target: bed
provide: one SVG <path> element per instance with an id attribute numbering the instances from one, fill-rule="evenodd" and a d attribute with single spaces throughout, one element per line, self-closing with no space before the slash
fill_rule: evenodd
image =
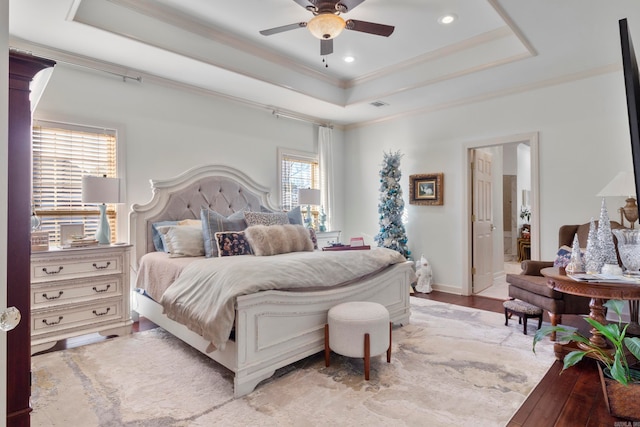
<path id="1" fill-rule="evenodd" d="M 404 260 L 342 286 L 308 290 L 265 290 L 235 297 L 233 301 L 233 332 L 223 348 L 212 347 L 211 341 L 167 316 L 162 305 L 155 299 L 150 298 L 145 290 L 137 289 L 133 294 L 132 308 L 135 315 L 144 316 L 234 373 L 234 395 L 238 397 L 250 393 L 259 382 L 273 375 L 275 370 L 323 350 L 324 332 L 328 309 L 339 303 L 347 301 L 369 301 L 381 303 L 389 310 L 391 321 L 395 324 L 407 324 L 410 316 L 409 291 L 415 276 L 411 262 Z M 269 189 L 257 183 L 241 171 L 222 165 L 208 165 L 194 168 L 174 178 L 166 180 L 151 180 L 152 198 L 147 204 L 133 204 L 130 214 L 130 241 L 133 245 L 131 265 L 133 282 L 137 284 L 142 262 L 157 255 L 153 239 L 152 224 L 164 221 L 183 221 L 189 219 L 200 219 L 200 208 L 207 207 L 226 217 L 240 211 L 278 211 L 271 203 Z M 191 261 L 183 260 L 186 266 Z"/>

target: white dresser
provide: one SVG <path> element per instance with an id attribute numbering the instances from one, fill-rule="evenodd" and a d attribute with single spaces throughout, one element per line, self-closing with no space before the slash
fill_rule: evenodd
<path id="1" fill-rule="evenodd" d="M 324 247 L 330 246 L 331 243 L 340 243 L 340 237 L 341 231 L 331 231 L 321 232 L 317 231 L 316 236 L 318 244 L 318 248 L 321 249 Z"/>
<path id="2" fill-rule="evenodd" d="M 123 335 L 131 332 L 129 267 L 130 245 L 100 246 L 86 248 L 56 249 L 40 252 L 33 252 L 31 256 L 31 354 L 38 352 L 54 346 L 57 341 L 75 336 L 98 332 L 104 335 Z"/>

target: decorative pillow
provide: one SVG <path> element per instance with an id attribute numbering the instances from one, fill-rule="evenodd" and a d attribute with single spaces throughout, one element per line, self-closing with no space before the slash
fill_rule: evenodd
<path id="1" fill-rule="evenodd" d="M 202 227 L 202 222 L 201 220 L 193 219 L 184 219 L 178 222 L 179 227 L 180 226 L 189 226 Z"/>
<path id="2" fill-rule="evenodd" d="M 255 225 L 248 227 L 245 231 L 245 235 L 251 247 L 252 252 L 257 256 L 267 256 L 285 253 L 303 251 L 313 251 L 313 244 L 310 237 L 309 231 L 301 225 L 285 224 L 287 225 L 273 225 L 269 226 L 261 225 Z"/>
<path id="3" fill-rule="evenodd" d="M 159 221 L 161 222 L 156 222 L 152 224 L 152 240 L 156 251 L 160 252 L 164 252 L 165 250 L 161 235 L 158 229 L 158 227 L 166 226 L 170 226 L 177 225 L 178 221 Z"/>
<path id="4" fill-rule="evenodd" d="M 314 229 L 310 228 L 308 229 L 309 231 L 310 237 L 313 244 L 313 249 L 317 251 L 318 247 L 317 237 Z"/>
<path id="5" fill-rule="evenodd" d="M 571 262 L 572 248 L 563 244 L 558 250 L 556 258 L 553 265 L 555 267 L 565 267 Z M 585 250 L 581 248 L 581 253 L 584 257 Z"/>
<path id="6" fill-rule="evenodd" d="M 217 232 L 215 235 L 218 252 L 218 257 L 241 255 L 251 255 L 251 248 L 247 239 L 243 231 L 238 232 Z"/>
<path id="7" fill-rule="evenodd" d="M 210 209 L 201 209 L 202 231 L 204 241 L 205 257 L 214 257 L 218 256 L 218 251 L 216 242 L 215 233 L 226 231 L 242 231 L 248 226 L 244 218 L 244 211 L 239 211 L 234 213 L 228 217 L 226 217 Z"/>
<path id="8" fill-rule="evenodd" d="M 190 226 L 179 226 L 163 226 L 157 227 L 158 231 L 164 236 L 163 242 L 170 257 L 187 257 L 200 256 L 204 255 L 204 243 L 201 228 Z"/>
<path id="9" fill-rule="evenodd" d="M 272 213 L 264 212 L 255 212 L 246 211 L 244 214 L 244 218 L 247 222 L 247 226 L 260 225 L 270 226 L 273 225 L 282 225 L 289 224 L 289 218 L 286 213 L 282 212 L 276 212 Z"/>
<path id="10" fill-rule="evenodd" d="M 299 225 L 304 225 L 303 221 L 302 214 L 300 206 L 297 206 L 286 213 L 290 224 Z"/>

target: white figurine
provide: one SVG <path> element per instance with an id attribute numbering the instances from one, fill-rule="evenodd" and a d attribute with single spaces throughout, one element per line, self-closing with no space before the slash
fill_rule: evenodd
<path id="1" fill-rule="evenodd" d="M 422 254 L 420 260 L 416 261 L 416 274 L 418 278 L 415 290 L 422 293 L 430 293 L 432 290 L 431 282 L 432 278 L 432 271 L 431 267 L 426 258 Z"/>

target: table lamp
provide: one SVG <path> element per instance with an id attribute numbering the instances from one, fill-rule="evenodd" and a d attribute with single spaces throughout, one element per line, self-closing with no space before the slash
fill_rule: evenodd
<path id="1" fill-rule="evenodd" d="M 307 205 L 307 216 L 305 219 L 305 223 L 308 228 L 313 228 L 313 221 L 311 213 L 311 205 L 317 206 L 320 205 L 321 199 L 321 193 L 319 189 L 298 189 L 298 205 Z"/>
<path id="2" fill-rule="evenodd" d="M 100 217 L 95 237 L 99 244 L 110 244 L 111 236 L 109 223 L 106 214 L 106 203 L 121 203 L 120 196 L 120 178 L 107 178 L 106 175 L 102 177 L 88 176 L 82 176 L 82 203 L 97 203 L 100 211 Z"/>
<path id="3" fill-rule="evenodd" d="M 624 171 L 619 173 L 596 195 L 600 197 L 609 197 L 622 196 L 626 197 L 626 205 L 620 208 L 621 218 L 620 224 L 623 224 L 623 214 L 632 229 L 636 220 L 638 220 L 638 208 L 636 201 L 635 177 L 633 172 L 628 172 Z"/>

